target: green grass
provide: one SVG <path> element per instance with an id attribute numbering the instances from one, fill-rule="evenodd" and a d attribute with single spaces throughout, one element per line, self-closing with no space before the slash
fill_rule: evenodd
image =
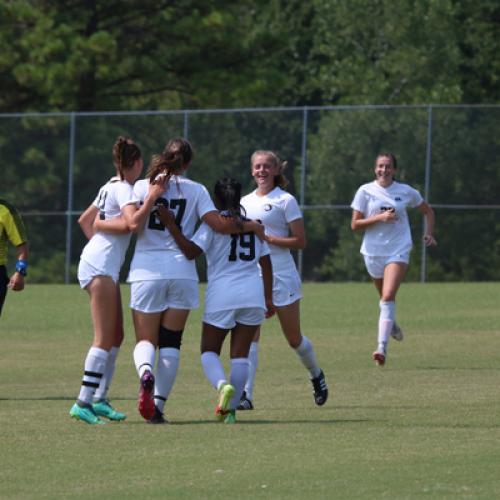
<path id="1" fill-rule="evenodd" d="M 276 319 L 269 320 L 264 327 L 253 412 L 240 412 L 237 426 L 225 426 L 212 420 L 217 395 L 204 378 L 199 361 L 200 311 L 192 312 L 186 331 L 179 375 L 167 407 L 168 426 L 147 426 L 135 409 L 138 384 L 132 362 L 133 334 L 128 311 L 126 339 L 119 360 L 111 395 L 116 407 L 129 415 L 127 421 L 94 427 L 69 419 L 68 412 L 78 392 L 84 360 L 92 336 L 87 295 L 75 286 L 29 286 L 23 293 L 9 294 L 0 323 L 0 498 L 284 498 L 490 499 L 500 497 L 500 335 L 498 305 L 498 284 L 404 284 L 398 297 L 398 320 L 406 333 L 403 343 L 390 343 L 388 362 L 384 369 L 373 365 L 370 354 L 376 346 L 377 296 L 370 284 L 305 284 L 302 311 L 304 333 L 311 337 L 331 390 L 329 402 L 322 408 L 315 407 L 307 375 L 280 333 Z"/>

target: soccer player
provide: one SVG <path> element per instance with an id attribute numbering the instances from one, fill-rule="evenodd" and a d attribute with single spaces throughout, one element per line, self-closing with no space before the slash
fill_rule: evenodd
<path id="1" fill-rule="evenodd" d="M 131 285 L 131 303 L 137 343 L 134 352 L 134 361 L 140 380 L 138 407 L 141 416 L 151 423 L 165 423 L 164 407 L 175 381 L 179 364 L 182 335 L 190 310 L 199 305 L 198 277 L 194 261 L 188 260 L 180 250 L 172 236 L 158 217 L 158 210 L 154 206 L 143 229 L 139 232 L 128 278 Z M 189 142 L 182 138 L 174 138 L 167 143 L 162 154 L 153 156 L 146 178 L 137 182 L 133 191 L 141 203 L 145 199 L 149 184 L 160 178 L 169 178 L 164 190 L 156 201 L 156 205 L 164 205 L 174 212 L 176 222 L 188 238 L 192 237 L 197 222 L 201 219 L 213 229 L 227 234 L 253 231 L 263 235 L 263 228 L 255 221 L 241 221 L 223 218 L 216 209 L 205 187 L 183 176 L 193 157 L 193 151 Z M 156 377 L 153 375 L 157 346 L 159 348 Z"/>
<path id="2" fill-rule="evenodd" d="M 114 177 L 100 189 L 95 201 L 86 209 L 79 219 L 79 223 L 89 240 L 82 252 L 78 269 L 78 277 L 81 288 L 86 290 L 89 295 L 94 332 L 94 339 L 85 359 L 84 373 L 78 398 L 70 411 L 70 416 L 90 424 L 103 424 L 101 417 L 119 421 L 126 418 L 125 414 L 117 411 L 108 403 L 107 394 L 114 371 L 117 354 L 124 337 L 121 299 L 119 285 L 119 272 L 124 260 L 130 239 L 129 227 L 123 224 L 119 216 L 129 205 L 135 207 L 136 199 L 133 193 L 133 185 L 142 172 L 143 162 L 140 149 L 131 139 L 119 137 L 113 147 L 113 160 L 118 176 Z M 140 217 L 145 218 L 159 193 L 163 191 L 163 185 L 151 185 L 143 206 L 136 216 L 136 226 L 140 225 Z M 96 231 L 93 224 L 96 216 L 100 219 L 117 220 L 106 229 L 111 232 Z"/>
<path id="3" fill-rule="evenodd" d="M 284 189 L 288 183 L 282 171 L 286 166 L 273 151 L 255 151 L 251 158 L 251 173 L 257 185 L 255 190 L 242 198 L 241 202 L 249 218 L 260 220 L 265 227 L 265 239 L 269 245 L 273 271 L 273 301 L 282 331 L 291 348 L 295 351 L 305 368 L 309 371 L 315 402 L 319 406 L 324 405 L 328 397 L 328 389 L 323 371 L 319 367 L 313 347 L 309 339 L 301 332 L 300 317 L 301 282 L 290 249 L 301 250 L 307 245 L 302 214 L 295 198 Z M 253 410 L 253 391 L 255 375 L 258 362 L 258 342 L 260 335 L 260 328 L 256 334 L 250 350 L 250 372 L 240 404 L 238 408 L 242 410 Z"/>
<path id="4" fill-rule="evenodd" d="M 380 298 L 379 306 L 380 310 L 378 325 L 378 345 L 371 357 L 379 367 L 385 364 L 387 356 L 387 345 L 391 336 L 400 342 L 403 338 L 403 332 L 396 323 L 395 304 L 396 295 L 408 267 L 412 241 L 407 212 L 407 207 L 418 208 L 425 218 L 426 223 L 423 239 L 426 246 L 437 245 L 433 236 L 434 220 L 434 211 L 423 199 L 419 192 L 410 186 L 396 181 L 394 177 L 397 170 L 397 159 L 391 152 L 382 152 L 376 157 L 374 170 L 376 179 L 359 187 L 351 204 L 352 212 L 351 227 L 353 231 L 364 230 L 364 236 L 360 252 L 364 258 L 367 271 L 372 278 Z"/>
<path id="5" fill-rule="evenodd" d="M 187 258 L 192 259 L 204 252 L 206 256 L 208 281 L 205 297 L 201 346 L 201 360 L 205 375 L 213 387 L 218 390 L 219 397 L 215 412 L 217 419 L 229 423 L 236 423 L 236 409 L 239 403 L 249 371 L 248 356 L 251 342 L 264 318 L 275 313 L 272 301 L 272 269 L 268 245 L 257 238 L 253 232 L 227 235 L 217 233 L 206 223 L 202 224 L 191 240 L 185 239 L 171 211 L 160 210 L 160 217 Z M 214 191 L 215 205 L 223 216 L 244 220 L 240 203 L 241 193 L 241 185 L 232 178 L 224 178 L 217 181 Z M 224 340 L 231 330 L 230 354 L 231 362 L 229 382 L 225 374 L 220 355 Z"/>
<path id="6" fill-rule="evenodd" d="M 21 217 L 16 208 L 6 201 L 0 199 L 0 316 L 6 296 L 8 288 L 14 291 L 20 291 L 24 289 L 24 279 L 27 274 L 28 262 L 28 250 L 27 237 L 25 227 Z M 16 254 L 17 260 L 14 273 L 9 278 L 6 267 L 7 261 L 8 245 L 9 241 L 16 249 Z"/>

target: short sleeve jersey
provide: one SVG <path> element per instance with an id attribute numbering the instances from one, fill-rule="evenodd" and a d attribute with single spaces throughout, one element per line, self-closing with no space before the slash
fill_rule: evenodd
<path id="1" fill-rule="evenodd" d="M 387 223 L 379 222 L 370 226 L 365 230 L 361 250 L 361 254 L 369 256 L 390 256 L 409 252 L 412 247 L 412 240 L 407 211 L 407 207 L 415 208 L 423 202 L 423 198 L 418 191 L 408 185 L 394 181 L 389 187 L 385 188 L 380 186 L 377 181 L 362 185 L 357 191 L 351 204 L 351 208 L 360 212 L 366 217 L 370 217 L 390 208 L 394 208 L 397 217 L 395 221 Z"/>
<path id="2" fill-rule="evenodd" d="M 109 275 L 117 274 L 122 266 L 131 237 L 130 233 L 124 234 L 114 234 L 102 232 L 96 232 L 86 245 L 83 250 L 80 258 L 91 265 L 99 271 Z M 121 211 L 123 207 L 129 204 L 134 204 L 138 201 L 133 192 L 133 186 L 117 177 L 113 177 L 105 185 L 101 187 L 93 203 L 99 210 L 101 220 L 113 219 L 121 215 Z"/>
<path id="3" fill-rule="evenodd" d="M 177 245 L 173 237 L 157 217 L 157 208 L 153 207 L 143 229 L 137 236 L 137 240 L 128 278 L 128 282 L 162 279 L 191 279 L 198 280 L 195 263 L 187 259 Z M 177 223 L 186 237 L 190 239 L 194 233 L 198 222 L 207 212 L 217 211 L 207 190 L 203 185 L 181 176 L 175 176 L 170 179 L 162 196 L 157 199 L 155 205 L 162 204 L 174 212 Z M 148 191 L 149 180 L 145 179 L 137 181 L 133 189 L 141 203 L 145 198 Z"/>
<path id="4" fill-rule="evenodd" d="M 26 242 L 27 239 L 25 227 L 20 215 L 13 205 L 3 200 L 0 200 L 0 265 L 5 265 L 7 261 L 7 246 L 9 241 L 14 246 L 18 246 Z"/>
<path id="5" fill-rule="evenodd" d="M 276 186 L 271 192 L 264 196 L 258 196 L 255 191 L 245 196 L 241 199 L 241 203 L 245 210 L 247 219 L 260 220 L 265 227 L 265 233 L 272 236 L 283 237 L 289 237 L 289 223 L 303 217 L 299 206 L 296 199 L 289 193 Z M 289 249 L 280 247 L 270 244 L 269 246 L 273 269 L 273 273 L 288 272 L 292 267 L 295 268 L 295 264 Z"/>
<path id="6" fill-rule="evenodd" d="M 208 282 L 205 294 L 205 311 L 210 313 L 220 311 L 251 307 L 258 307 L 265 308 L 264 287 L 258 263 L 261 256 L 269 254 L 269 248 L 266 242 L 262 242 L 254 233 L 247 233 L 224 235 L 214 231 L 204 222 L 195 234 L 192 240 L 204 251 L 207 261 L 207 278 Z"/>

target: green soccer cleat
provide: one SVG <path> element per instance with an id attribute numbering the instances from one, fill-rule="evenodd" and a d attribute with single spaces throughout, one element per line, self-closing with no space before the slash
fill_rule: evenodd
<path id="1" fill-rule="evenodd" d="M 126 414 L 122 413 L 115 410 L 106 399 L 102 399 L 93 404 L 93 410 L 97 416 L 105 417 L 113 421 L 121 421 L 126 419 Z"/>
<path id="2" fill-rule="evenodd" d="M 218 403 L 215 410 L 216 420 L 223 421 L 229 409 L 229 405 L 235 391 L 235 389 L 232 385 L 228 384 L 224 384 L 219 391 L 219 398 Z"/>
<path id="3" fill-rule="evenodd" d="M 95 413 L 91 405 L 85 406 L 81 406 L 75 403 L 72 407 L 69 413 L 71 417 L 85 422 L 89 424 L 94 424 L 101 425 L 106 423 L 98 417 Z"/>
<path id="4" fill-rule="evenodd" d="M 234 410 L 229 410 L 226 414 L 224 421 L 225 424 L 235 424 L 236 422 L 236 411 Z"/>

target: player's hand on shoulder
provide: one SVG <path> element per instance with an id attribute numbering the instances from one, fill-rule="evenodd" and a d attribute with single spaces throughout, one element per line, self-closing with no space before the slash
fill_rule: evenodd
<path id="1" fill-rule="evenodd" d="M 159 197 L 166 189 L 168 183 L 172 174 L 164 172 L 165 173 L 158 174 L 155 178 L 150 180 L 150 183 L 148 188 L 148 192 L 149 196 L 155 197 Z"/>

